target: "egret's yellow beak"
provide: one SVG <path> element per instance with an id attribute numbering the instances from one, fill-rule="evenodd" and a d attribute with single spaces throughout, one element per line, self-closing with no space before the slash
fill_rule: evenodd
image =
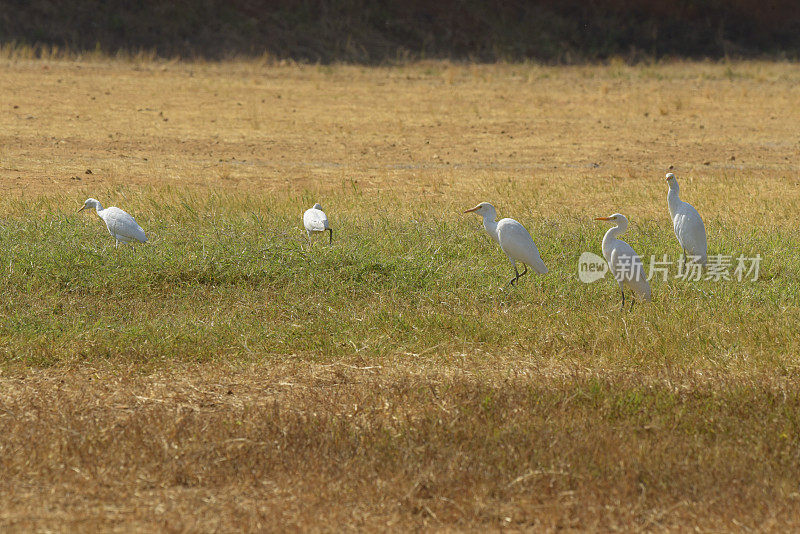
<path id="1" fill-rule="evenodd" d="M 77 213 L 79 213 L 85 209 L 86 208 L 85 204 L 83 207 L 79 209 Z"/>
<path id="2" fill-rule="evenodd" d="M 614 219 L 611 217 L 597 217 L 599 218 L 595 218 L 595 220 L 609 221 Z"/>
<path id="3" fill-rule="evenodd" d="M 463 213 L 468 213 L 473 212 L 477 210 L 482 206 L 479 205 L 467 210 Z"/>

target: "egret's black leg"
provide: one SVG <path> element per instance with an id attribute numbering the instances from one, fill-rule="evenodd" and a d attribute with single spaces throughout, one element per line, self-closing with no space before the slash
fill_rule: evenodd
<path id="1" fill-rule="evenodd" d="M 632 310 L 636 299 L 632 297 L 631 298 L 631 304 L 629 310 L 630 313 Z"/>
<path id="2" fill-rule="evenodd" d="M 333 232 L 332 229 L 328 228 L 329 236 L 329 244 L 332 244 L 332 236 Z"/>
<path id="3" fill-rule="evenodd" d="M 517 279 L 518 279 L 525 275 L 528 271 L 527 265 L 525 264 L 523 264 L 524 268 L 524 271 L 520 274 L 518 274 Z M 515 267 L 516 269 L 516 264 Z"/>
<path id="4" fill-rule="evenodd" d="M 510 285 L 512 286 L 516 283 L 520 276 L 518 269 L 515 261 L 514 265 L 515 275 L 508 283 L 507 286 Z"/>
<path id="5" fill-rule="evenodd" d="M 622 296 L 621 312 L 622 311 L 624 311 L 625 299 L 624 289 L 621 290 Z"/>

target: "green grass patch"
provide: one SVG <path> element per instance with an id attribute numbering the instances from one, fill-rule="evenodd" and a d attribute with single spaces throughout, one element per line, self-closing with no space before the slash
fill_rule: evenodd
<path id="1" fill-rule="evenodd" d="M 136 361 L 155 366 L 171 361 L 289 357 L 323 361 L 347 357 L 440 357 L 466 352 L 493 357 L 503 354 L 535 361 L 566 360 L 589 366 L 679 366 L 702 369 L 777 369 L 785 373 L 796 372 L 796 336 L 799 262 L 791 252 L 800 245 L 797 235 L 774 227 L 767 232 L 745 231 L 708 222 L 711 253 L 734 255 L 760 253 L 763 258 L 759 281 L 652 281 L 654 301 L 620 314 L 618 291 L 610 277 L 588 286 L 577 279 L 577 257 L 586 250 L 598 253 L 606 226 L 568 216 L 543 220 L 514 213 L 532 232 L 551 273 L 524 277 L 518 289 L 504 287 L 512 273 L 509 262 L 479 226 L 480 221 L 436 201 L 417 201 L 410 208 L 388 195 L 322 200 L 335 230 L 333 245 L 318 237 L 310 247 L 301 228 L 301 213 L 313 200 L 306 194 L 290 197 L 211 195 L 206 198 L 153 189 L 127 195 L 124 205 L 146 230 L 151 241 L 144 246 L 115 248 L 102 223 L 92 214 L 76 214 L 64 207 L 75 199 L 38 200 L 8 207 L 2 230 L 0 353 L 4 364 L 46 365 L 95 360 Z M 650 255 L 678 258 L 679 249 L 667 220 L 637 220 L 624 238 L 649 262 Z"/>

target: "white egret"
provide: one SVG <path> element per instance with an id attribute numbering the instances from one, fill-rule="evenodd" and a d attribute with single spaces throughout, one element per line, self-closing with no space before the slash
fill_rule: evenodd
<path id="1" fill-rule="evenodd" d="M 327 215 L 322 210 L 320 203 L 315 203 L 313 207 L 305 211 L 303 217 L 303 223 L 306 230 L 310 245 L 312 233 L 322 233 L 326 231 L 329 232 L 329 243 L 332 243 L 332 230 L 329 226 Z"/>
<path id="2" fill-rule="evenodd" d="M 79 213 L 85 209 L 90 208 L 95 208 L 97 215 L 104 221 L 111 236 L 115 238 L 115 248 L 118 247 L 119 242 L 127 243 L 137 241 L 143 243 L 147 241 L 145 233 L 132 216 L 118 207 L 111 207 L 104 209 L 99 201 L 93 198 L 89 198 L 85 202 Z"/>
<path id="3" fill-rule="evenodd" d="M 640 258 L 631 246 L 616 237 L 626 232 L 628 225 L 628 219 L 623 215 L 616 213 L 608 217 L 600 217 L 595 220 L 612 221 L 617 224 L 607 231 L 602 241 L 602 253 L 608 264 L 610 271 L 619 284 L 622 295 L 621 309 L 624 309 L 625 299 L 624 287 L 626 286 L 644 301 L 651 301 L 651 290 L 645 275 L 642 263 Z M 631 310 L 635 300 L 631 299 Z"/>
<path id="4" fill-rule="evenodd" d="M 684 262 L 688 258 L 687 253 L 703 266 L 707 261 L 707 238 L 704 224 L 699 212 L 691 205 L 679 199 L 679 186 L 674 173 L 667 173 L 666 178 L 669 185 L 667 200 L 675 234 L 684 252 Z"/>
<path id="5" fill-rule="evenodd" d="M 513 285 L 523 276 L 527 273 L 528 265 L 540 274 L 546 274 L 548 271 L 531 236 L 524 226 L 514 219 L 506 218 L 496 221 L 496 211 L 493 205 L 487 202 L 482 202 L 473 208 L 465 211 L 465 213 L 474 212 L 483 217 L 483 224 L 486 231 L 493 240 L 498 243 L 511 262 L 514 268 L 515 276 L 510 280 L 509 284 Z M 517 267 L 516 262 L 521 262 L 526 269 L 520 274 Z"/>

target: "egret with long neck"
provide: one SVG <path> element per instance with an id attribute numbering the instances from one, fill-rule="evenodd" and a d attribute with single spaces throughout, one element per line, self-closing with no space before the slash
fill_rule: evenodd
<path id="1" fill-rule="evenodd" d="M 465 211 L 465 213 L 475 212 L 482 217 L 484 227 L 487 233 L 501 248 L 513 265 L 515 275 L 507 285 L 515 285 L 519 279 L 527 273 L 529 266 L 539 274 L 546 274 L 548 270 L 540 256 L 538 249 L 529 232 L 517 220 L 506 218 L 496 221 L 497 214 L 493 205 L 487 202 L 482 202 L 473 208 Z M 522 263 L 525 270 L 520 274 L 517 267 L 517 262 Z"/>
<path id="2" fill-rule="evenodd" d="M 628 219 L 622 214 L 616 213 L 608 217 L 600 217 L 595 220 L 609 221 L 614 222 L 614 226 L 607 231 L 602 241 L 602 249 L 603 255 L 607 262 L 611 273 L 617 281 L 622 295 L 621 309 L 624 309 L 625 301 L 625 287 L 629 288 L 635 295 L 645 301 L 651 301 L 651 290 L 644 273 L 641 259 L 631 246 L 617 237 L 624 234 L 628 227 Z M 631 310 L 635 301 L 631 299 Z"/>
<path id="3" fill-rule="evenodd" d="M 707 261 L 707 237 L 705 227 L 699 212 L 690 204 L 681 200 L 679 196 L 679 186 L 674 173 L 668 173 L 665 178 L 669 186 L 667 197 L 669 210 L 675 234 L 684 252 L 684 261 L 694 261 L 704 265 Z"/>
<path id="4" fill-rule="evenodd" d="M 85 201 L 83 207 L 77 212 L 80 212 L 88 208 L 94 208 L 97 214 L 105 223 L 108 231 L 111 236 L 115 238 L 115 248 L 117 248 L 119 243 L 147 242 L 147 238 L 145 233 L 132 216 L 120 208 L 114 207 L 104 208 L 99 201 L 93 198 L 90 198 Z"/>

